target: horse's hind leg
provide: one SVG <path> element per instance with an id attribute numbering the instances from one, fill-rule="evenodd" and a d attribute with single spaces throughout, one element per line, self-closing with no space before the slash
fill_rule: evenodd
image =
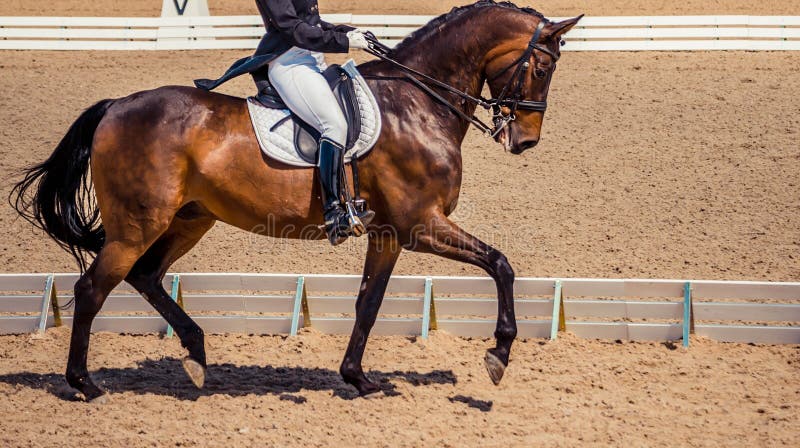
<path id="1" fill-rule="evenodd" d="M 193 383 L 198 387 L 202 387 L 205 379 L 206 359 L 204 344 L 204 334 L 202 330 L 169 295 L 162 285 L 163 277 L 170 266 L 193 247 L 214 224 L 216 220 L 209 218 L 203 218 L 187 220 L 176 217 L 168 230 L 148 250 L 136 263 L 126 280 L 135 287 L 175 330 L 181 341 L 182 346 L 188 350 L 189 356 L 183 360 L 183 366 Z"/>
<path id="2" fill-rule="evenodd" d="M 429 221 L 424 231 L 416 235 L 407 247 L 411 250 L 436 254 L 447 258 L 472 264 L 482 268 L 495 280 L 498 296 L 498 314 L 495 334 L 496 347 L 487 351 L 485 362 L 490 377 L 494 384 L 499 384 L 509 360 L 510 350 L 517 333 L 513 296 L 514 272 L 505 256 L 499 251 L 466 232 L 443 215 L 434 215 Z"/>
<path id="3" fill-rule="evenodd" d="M 120 195 L 113 196 L 107 192 L 126 192 L 124 188 L 112 189 L 102 182 L 106 177 L 99 175 L 95 179 L 95 186 L 99 201 L 102 197 L 110 207 L 103 209 L 103 222 L 106 233 L 106 242 L 91 266 L 75 285 L 75 309 L 72 334 L 66 376 L 69 384 L 83 393 L 87 400 L 92 400 L 103 395 L 103 391 L 92 382 L 87 369 L 87 357 L 91 327 L 94 318 L 101 308 L 109 293 L 126 278 L 137 261 L 159 237 L 168 229 L 177 209 L 170 207 L 154 207 L 143 213 L 138 209 L 135 214 L 129 210 L 143 201 L 134 202 Z"/>
<path id="4" fill-rule="evenodd" d="M 133 244 L 127 241 L 108 241 L 102 249 L 95 260 L 87 271 L 75 284 L 75 306 L 66 377 L 68 384 L 82 393 L 88 402 L 104 395 L 103 391 L 96 386 L 89 375 L 87 364 L 87 356 L 92 323 L 108 295 L 125 277 L 131 268 L 147 247 L 141 244 Z"/>

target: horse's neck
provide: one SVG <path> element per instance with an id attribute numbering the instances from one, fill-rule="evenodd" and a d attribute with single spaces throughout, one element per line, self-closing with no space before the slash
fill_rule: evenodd
<path id="1" fill-rule="evenodd" d="M 486 63 L 485 58 L 493 46 L 490 39 L 464 39 L 453 36 L 459 26 L 463 27 L 458 34 L 465 35 L 464 29 L 474 25 L 470 22 L 461 24 L 448 24 L 440 32 L 421 41 L 398 56 L 398 61 L 468 94 L 473 97 L 479 97 L 485 82 L 484 71 Z M 465 101 L 457 95 L 434 87 L 434 90 L 468 115 L 473 115 L 477 105 L 470 101 Z M 469 126 L 464 120 L 452 113 L 452 119 L 460 124 L 451 128 L 458 130 L 459 142 L 463 139 Z"/>
<path id="2" fill-rule="evenodd" d="M 484 84 L 483 71 L 485 63 L 483 59 L 484 54 L 480 49 L 476 50 L 469 48 L 452 49 L 437 45 L 415 54 L 399 61 L 474 97 L 479 95 Z"/>

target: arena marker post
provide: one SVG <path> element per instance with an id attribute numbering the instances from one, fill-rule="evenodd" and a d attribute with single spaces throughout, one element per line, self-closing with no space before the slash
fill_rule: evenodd
<path id="1" fill-rule="evenodd" d="M 690 340 L 689 336 L 694 330 L 694 319 L 692 311 L 692 291 L 691 282 L 686 281 L 684 285 L 684 295 L 683 318 L 682 326 L 683 328 L 682 334 L 683 344 L 684 347 L 689 347 Z"/>
<path id="2" fill-rule="evenodd" d="M 425 281 L 423 308 L 422 326 L 421 337 L 427 340 L 430 330 L 438 330 L 438 325 L 435 308 L 435 302 L 433 294 L 433 283 L 432 278 L 428 277 Z"/>
<path id="3" fill-rule="evenodd" d="M 305 284 L 305 279 L 303 276 L 299 276 L 297 280 L 297 284 L 291 322 L 290 332 L 290 336 L 296 336 L 298 331 L 300 314 L 303 313 L 304 321 L 303 327 L 306 328 L 311 326 L 310 315 L 308 308 L 307 295 Z"/>
<path id="4" fill-rule="evenodd" d="M 303 319 L 303 328 L 310 328 L 312 325 L 307 294 L 307 290 L 304 283 L 303 285 L 301 305 L 302 309 Z"/>
<path id="5" fill-rule="evenodd" d="M 174 301 L 183 309 L 184 307 L 181 284 L 179 275 L 173 275 L 170 297 Z M 174 334 L 174 330 L 168 323 L 166 334 L 166 338 L 172 338 Z"/>
<path id="6" fill-rule="evenodd" d="M 58 327 L 62 325 L 61 317 L 57 299 L 56 289 L 54 283 L 54 275 L 50 274 L 47 278 L 41 304 L 40 317 L 38 325 L 37 332 L 41 334 L 46 331 L 50 308 L 52 308 L 54 317 L 54 324 Z"/>
<path id="7" fill-rule="evenodd" d="M 430 330 L 438 330 L 438 321 L 436 311 L 435 297 L 433 289 L 433 285 L 431 283 L 431 291 L 430 295 L 431 299 L 430 310 L 430 327 L 429 325 Z"/>
<path id="8" fill-rule="evenodd" d="M 562 282 L 559 280 L 555 280 L 554 287 L 553 306 L 551 326 L 550 339 L 552 340 L 556 340 L 558 331 L 565 331 L 566 328 L 565 323 L 565 319 L 562 301 Z"/>

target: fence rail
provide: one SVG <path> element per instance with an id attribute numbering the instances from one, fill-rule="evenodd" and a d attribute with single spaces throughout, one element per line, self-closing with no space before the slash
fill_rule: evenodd
<path id="1" fill-rule="evenodd" d="M 688 346 L 690 332 L 720 341 L 764 343 L 800 343 L 800 283 L 616 279 L 572 279 L 518 278 L 515 283 L 519 336 L 527 338 L 556 338 L 559 331 L 569 331 L 586 338 L 643 340 L 681 340 Z M 361 278 L 355 275 L 221 274 L 170 274 L 164 278 L 164 287 L 208 333 L 295 334 L 301 326 L 311 326 L 324 333 L 349 334 L 353 324 L 355 297 L 351 294 L 359 289 Z M 375 330 L 376 334 L 427 336 L 431 329 L 444 330 L 459 336 L 489 337 L 493 334 L 497 307 L 495 284 L 491 279 L 482 277 L 444 277 L 396 276 L 391 279 Z M 77 274 L 0 274 L 0 335 L 41 331 L 49 326 L 72 322 L 69 313 L 59 311 L 58 304 L 68 301 Z M 112 293 L 93 326 L 93 331 L 136 333 L 171 332 L 166 323 L 129 285 L 123 284 Z"/>
<path id="2" fill-rule="evenodd" d="M 29 50 L 141 50 L 254 49 L 264 31 L 260 16 L 212 16 L 198 17 L 122 18 L 118 17 L 0 17 L 0 49 Z M 690 50 L 800 50 L 800 16 L 733 16 L 627 16 L 585 17 L 565 38 L 567 44 L 563 50 L 588 51 Z M 410 33 L 430 20 L 432 16 L 396 16 L 334 14 L 322 16 L 329 22 L 348 23 L 373 32 L 389 45 L 394 45 Z"/>

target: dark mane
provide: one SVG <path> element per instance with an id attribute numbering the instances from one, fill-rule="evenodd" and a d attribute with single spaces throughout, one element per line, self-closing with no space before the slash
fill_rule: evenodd
<path id="1" fill-rule="evenodd" d="M 403 40 L 391 51 L 390 55 L 396 55 L 418 40 L 437 30 L 439 26 L 464 14 L 481 8 L 494 7 L 504 8 L 521 12 L 532 15 L 542 20 L 547 20 L 544 16 L 533 8 L 527 7 L 520 7 L 511 2 L 507 1 L 496 2 L 493 0 L 480 0 L 473 4 L 453 8 L 447 13 L 441 15 L 433 19 L 421 28 L 415 31 L 409 35 Z"/>

